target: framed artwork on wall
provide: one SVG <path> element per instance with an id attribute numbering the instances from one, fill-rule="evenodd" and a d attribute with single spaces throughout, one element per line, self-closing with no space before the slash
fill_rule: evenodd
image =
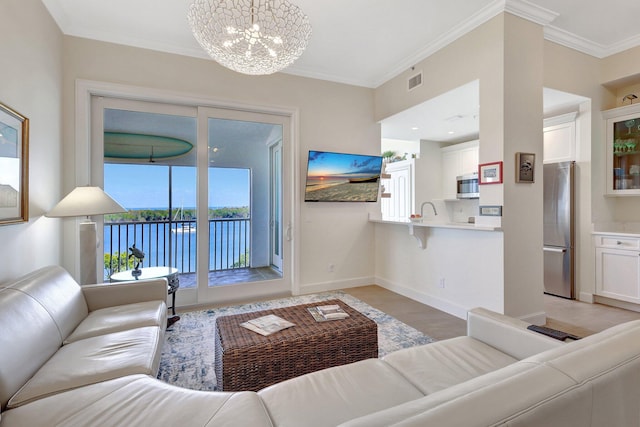
<path id="1" fill-rule="evenodd" d="M 0 102 L 0 225 L 28 222 L 28 157 L 29 119 Z"/>
<path id="2" fill-rule="evenodd" d="M 534 183 L 535 153 L 525 153 L 517 152 L 516 155 L 516 183 Z"/>
<path id="3" fill-rule="evenodd" d="M 502 168 L 503 162 L 502 161 L 498 162 L 479 164 L 478 177 L 479 175 L 479 185 L 492 184 L 499 184 L 503 182 L 503 177 Z"/>

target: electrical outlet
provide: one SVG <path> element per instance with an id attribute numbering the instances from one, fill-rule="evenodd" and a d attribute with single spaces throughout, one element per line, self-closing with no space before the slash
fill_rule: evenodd
<path id="1" fill-rule="evenodd" d="M 329 264 L 328 265 L 327 270 L 329 273 L 333 273 L 335 269 L 335 265 L 331 263 Z"/>
<path id="2" fill-rule="evenodd" d="M 440 288 L 445 288 L 445 278 L 440 278 L 437 285 Z"/>

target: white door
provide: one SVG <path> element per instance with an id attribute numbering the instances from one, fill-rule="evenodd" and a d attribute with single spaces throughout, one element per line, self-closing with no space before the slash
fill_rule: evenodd
<path id="1" fill-rule="evenodd" d="M 247 168 L 250 172 L 250 207 L 251 205 L 248 255 L 251 268 L 275 265 L 280 269 L 279 276 L 265 282 L 255 281 L 219 287 L 214 278 L 210 280 L 207 268 L 198 268 L 198 302 L 207 302 L 243 298 L 291 291 L 291 240 L 284 237 L 291 219 L 292 171 L 286 166 L 290 164 L 290 117 L 205 107 L 199 107 L 198 112 L 198 222 L 197 227 L 206 230 L 210 227 L 208 213 L 215 205 L 216 193 L 229 191 L 227 184 L 211 182 L 209 171 L 213 168 Z M 211 233 L 198 233 L 198 265 L 209 265 L 215 242 L 211 242 L 215 236 Z M 275 141 L 280 141 L 280 158 L 275 168 L 271 148 Z M 272 229 L 271 224 L 275 212 L 279 216 L 277 229 Z M 276 246 L 279 256 L 272 257 Z M 280 177 L 273 177 L 272 173 L 277 173 Z"/>
<path id="2" fill-rule="evenodd" d="M 282 213 L 282 141 L 280 140 L 270 147 L 271 174 L 270 199 L 270 224 L 271 238 L 270 242 L 271 246 L 271 265 L 282 272 L 282 244 L 283 246 Z M 289 229 L 284 231 L 289 233 Z"/>

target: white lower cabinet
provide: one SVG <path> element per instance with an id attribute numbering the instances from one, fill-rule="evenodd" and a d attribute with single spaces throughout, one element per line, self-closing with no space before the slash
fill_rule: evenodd
<path id="1" fill-rule="evenodd" d="M 628 302 L 640 304 L 640 238 L 611 235 L 599 235 L 595 237 L 596 275 L 596 295 Z"/>

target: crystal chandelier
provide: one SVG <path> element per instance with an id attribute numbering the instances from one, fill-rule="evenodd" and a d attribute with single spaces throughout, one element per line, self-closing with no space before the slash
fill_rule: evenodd
<path id="1" fill-rule="evenodd" d="M 188 20 L 195 38 L 213 59 L 225 67 L 238 72 L 251 75 L 263 75 L 275 73 L 293 64 L 306 48 L 312 32 L 308 17 L 295 5 L 286 0 L 193 0 L 188 13 Z"/>

